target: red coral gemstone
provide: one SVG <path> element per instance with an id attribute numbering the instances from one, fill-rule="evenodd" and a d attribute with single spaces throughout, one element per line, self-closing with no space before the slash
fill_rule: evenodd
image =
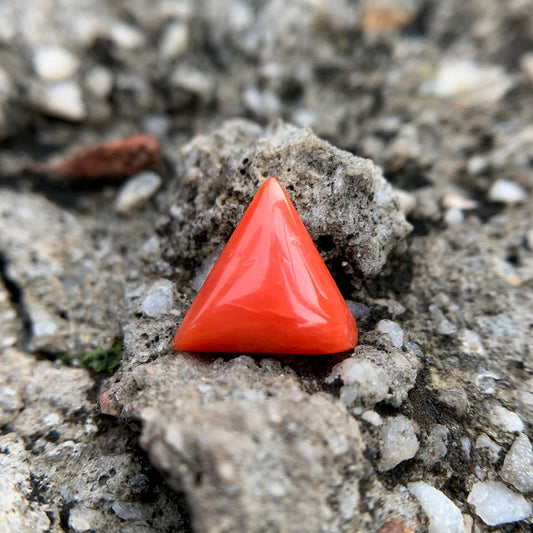
<path id="1" fill-rule="evenodd" d="M 288 354 L 330 354 L 351 350 L 357 343 L 357 330 L 355 322 L 340 292 L 289 198 L 279 182 L 274 178 L 269 178 L 263 184 L 246 211 L 186 315 L 174 339 L 173 348 L 180 351 L 203 352 Z"/>

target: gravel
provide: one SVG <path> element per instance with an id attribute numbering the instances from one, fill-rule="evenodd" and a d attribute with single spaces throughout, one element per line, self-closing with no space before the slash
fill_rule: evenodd
<path id="1" fill-rule="evenodd" d="M 42 78 L 47 81 L 60 81 L 71 77 L 78 71 L 80 64 L 79 59 L 70 51 L 58 46 L 51 46 L 41 48 L 36 52 L 33 58 L 33 63 L 36 73 Z"/>
<path id="2" fill-rule="evenodd" d="M 533 448 L 528 438 L 524 433 L 519 433 L 505 457 L 500 473 L 500 477 L 506 482 L 512 485 L 518 490 L 523 493 L 533 492 Z"/>
<path id="3" fill-rule="evenodd" d="M 526 191 L 518 184 L 509 180 L 503 179 L 498 179 L 490 187 L 488 195 L 490 200 L 496 202 L 500 202 L 512 205 L 522 201 L 526 198 Z"/>
<path id="4" fill-rule="evenodd" d="M 400 414 L 399 416 L 391 417 L 386 420 L 381 428 L 380 433 L 382 442 L 381 453 L 381 458 L 378 464 L 378 470 L 383 471 L 390 470 L 402 462 L 415 456 L 419 448 L 419 443 L 416 435 L 415 428 L 412 421 Z"/>
<path id="5" fill-rule="evenodd" d="M 498 521 L 509 511 L 516 522 L 496 529 L 529 533 L 531 518 L 516 510 L 531 505 L 529 450 L 533 412 L 531 321 L 533 314 L 533 172 L 532 27 L 530 2 L 396 0 L 308 2 L 217 0 L 166 2 L 22 0 L 0 3 L 0 375 L 0 459 L 2 471 L 0 522 L 12 531 L 108 530 L 112 532 L 297 531 L 406 533 L 438 526 L 407 488 L 414 483 L 438 490 L 464 513 L 466 531 L 491 532 L 466 499 L 472 488 L 481 486 L 489 500 L 478 512 L 496 509 Z M 234 356 L 200 358 L 170 350 L 172 339 L 201 282 L 260 183 L 272 173 L 285 185 L 357 320 L 361 344 L 345 357 L 299 358 L 290 361 Z M 123 180 L 147 168 L 162 178 L 158 189 L 121 214 L 115 204 Z M 124 360 L 113 376 L 73 367 L 90 358 L 119 357 L 121 340 Z M 395 444 L 391 469 L 381 471 L 384 449 Z"/>
<path id="6" fill-rule="evenodd" d="M 173 308 L 173 284 L 167 280 L 160 280 L 151 287 L 148 293 L 144 298 L 141 305 L 141 309 L 145 315 L 152 318 L 160 316 L 162 314 L 167 313 Z"/>
<path id="7" fill-rule="evenodd" d="M 468 503 L 474 506 L 476 514 L 489 526 L 495 526 L 519 521 L 529 517 L 533 512 L 533 504 L 509 489 L 503 483 L 496 481 L 488 481 L 475 483 L 467 499 Z"/>
<path id="8" fill-rule="evenodd" d="M 161 177 L 154 172 L 148 171 L 144 171 L 129 179 L 119 191 L 115 203 L 115 209 L 119 214 L 126 215 L 130 215 L 145 205 L 154 195 L 161 186 L 162 182 Z"/>
<path id="9" fill-rule="evenodd" d="M 409 483 L 408 489 L 418 500 L 422 508 L 428 517 L 429 521 L 428 533 L 464 533 L 465 529 L 464 524 L 463 517 L 458 507 L 444 494 L 439 490 L 431 486 L 424 482 Z"/>

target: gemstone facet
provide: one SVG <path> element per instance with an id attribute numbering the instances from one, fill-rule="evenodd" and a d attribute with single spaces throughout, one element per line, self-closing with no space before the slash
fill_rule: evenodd
<path id="1" fill-rule="evenodd" d="M 262 185 L 246 211 L 186 315 L 174 339 L 173 349 L 194 352 L 297 354 L 330 354 L 351 350 L 357 343 L 357 330 L 355 322 L 338 288 L 289 198 L 276 178 L 268 178 Z"/>

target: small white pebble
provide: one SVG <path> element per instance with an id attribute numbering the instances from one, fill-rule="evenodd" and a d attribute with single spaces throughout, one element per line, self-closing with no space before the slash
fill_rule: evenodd
<path id="1" fill-rule="evenodd" d="M 381 333 L 389 336 L 394 346 L 399 349 L 402 348 L 404 335 L 403 330 L 400 325 L 393 321 L 384 319 L 378 322 L 376 329 Z"/>
<path id="2" fill-rule="evenodd" d="M 159 175 L 150 171 L 143 171 L 131 178 L 119 191 L 115 204 L 115 210 L 119 213 L 125 215 L 129 215 L 140 208 L 147 203 L 150 198 L 157 192 L 161 185 L 162 181 Z"/>
<path id="3" fill-rule="evenodd" d="M 380 435 L 382 441 L 381 454 L 381 458 L 378 463 L 378 470 L 385 471 L 392 469 L 400 463 L 415 456 L 419 448 L 418 440 L 415 433 L 415 429 L 412 422 L 406 416 L 401 415 L 388 418 L 382 427 Z"/>
<path id="4" fill-rule="evenodd" d="M 93 94 L 99 98 L 104 99 L 108 97 L 113 87 L 113 77 L 111 72 L 103 66 L 96 66 L 91 68 L 86 75 L 85 80 L 87 87 Z"/>
<path id="5" fill-rule="evenodd" d="M 363 412 L 361 415 L 361 419 L 370 424 L 376 427 L 378 427 L 382 425 L 382 419 L 380 415 L 375 411 L 371 410 L 370 410 Z"/>
<path id="6" fill-rule="evenodd" d="M 455 227 L 461 225 L 464 221 L 464 215 L 461 209 L 457 208 L 451 208 L 447 209 L 444 215 L 444 221 L 448 227 Z"/>
<path id="7" fill-rule="evenodd" d="M 525 500 L 522 496 L 517 494 L 512 491 L 502 483 L 497 481 L 487 481 L 475 483 L 468 497 L 467 502 L 475 507 L 476 513 L 487 525 L 492 526 L 519 521 L 529 517 L 533 511 L 533 504 Z"/>
<path id="8" fill-rule="evenodd" d="M 462 515 L 458 508 L 448 497 L 438 490 L 424 482 L 420 481 L 415 483 L 410 483 L 408 487 L 409 491 L 417 498 L 422 508 L 429 519 L 429 524 L 428 533 L 464 533 L 464 523 Z"/>
<path id="9" fill-rule="evenodd" d="M 165 30 L 162 37 L 160 45 L 160 53 L 164 58 L 171 59 L 181 56 L 187 49 L 189 44 L 189 31 L 187 26 L 180 22 L 172 22 Z"/>
<path id="10" fill-rule="evenodd" d="M 35 53 L 33 59 L 33 65 L 36 72 L 41 78 L 47 81 L 60 81 L 71 77 L 78 71 L 80 62 L 78 58 L 67 49 L 57 46 L 47 46 L 38 49 Z"/>
<path id="11" fill-rule="evenodd" d="M 71 508 L 68 515 L 68 524 L 75 533 L 80 533 L 98 529 L 103 526 L 106 520 L 102 512 L 98 510 L 90 509 L 78 504 Z"/>
<path id="12" fill-rule="evenodd" d="M 488 195 L 489 199 L 494 202 L 499 202 L 507 204 L 515 204 L 523 201 L 526 197 L 526 191 L 519 185 L 512 181 L 504 179 L 497 179 L 491 186 Z"/>
<path id="13" fill-rule="evenodd" d="M 189 66 L 180 64 L 173 71 L 170 76 L 170 81 L 172 85 L 179 87 L 194 94 L 200 95 L 205 98 L 209 97 L 213 89 L 213 83 L 211 78 L 206 73 L 206 72 Z"/>
<path id="14" fill-rule="evenodd" d="M 457 334 L 457 338 L 459 345 L 460 350 L 468 354 L 473 355 L 482 355 L 485 353 L 484 348 L 482 344 L 480 337 L 475 331 L 464 328 L 459 330 Z"/>
<path id="15" fill-rule="evenodd" d="M 173 286 L 171 282 L 167 280 L 160 280 L 153 285 L 141 304 L 141 309 L 146 316 L 153 318 L 170 311 L 173 306 Z"/>
<path id="16" fill-rule="evenodd" d="M 528 438 L 525 434 L 520 433 L 515 440 L 506 456 L 499 476 L 505 481 L 515 486 L 515 488 L 524 493 L 533 492 L 533 450 L 532 445 Z"/>
<path id="17" fill-rule="evenodd" d="M 483 173 L 488 168 L 489 162 L 487 158 L 483 156 L 479 155 L 475 155 L 470 158 L 467 164 L 467 170 L 469 174 L 474 175 L 479 175 Z"/>
<path id="18" fill-rule="evenodd" d="M 111 27 L 110 36 L 113 41 L 120 47 L 128 50 L 132 50 L 138 48 L 144 44 L 145 38 L 141 30 L 129 24 L 118 22 Z"/>
<path id="19" fill-rule="evenodd" d="M 447 193 L 442 199 L 442 204 L 445 209 L 452 209 L 469 210 L 477 208 L 477 202 L 458 194 L 452 193 Z"/>
<path id="20" fill-rule="evenodd" d="M 441 62 L 435 78 L 426 82 L 421 85 L 421 92 L 425 94 L 433 94 L 437 96 L 454 98 L 466 105 L 493 104 L 502 98 L 512 85 L 512 80 L 503 67 L 485 65 L 466 60 L 445 58 Z"/>
<path id="21" fill-rule="evenodd" d="M 483 394 L 490 395 L 495 395 L 497 388 L 497 382 L 501 379 L 498 375 L 487 373 L 476 375 L 476 384 L 478 388 Z"/>
<path id="22" fill-rule="evenodd" d="M 65 81 L 50 85 L 45 88 L 37 103 L 42 110 L 51 115 L 68 120 L 75 121 L 82 121 L 86 116 L 86 110 L 81 89 L 75 82 Z"/>
<path id="23" fill-rule="evenodd" d="M 524 428 L 524 424 L 520 418 L 517 414 L 507 409 L 500 405 L 496 405 L 492 409 L 494 416 L 491 421 L 501 430 L 507 432 L 522 432 Z"/>

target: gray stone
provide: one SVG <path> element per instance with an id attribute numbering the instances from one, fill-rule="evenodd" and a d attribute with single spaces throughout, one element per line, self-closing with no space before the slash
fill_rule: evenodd
<path id="1" fill-rule="evenodd" d="M 269 176 L 276 176 L 288 192 L 309 232 L 328 262 L 345 261 L 348 274 L 354 277 L 366 277 L 376 275 L 381 269 L 389 253 L 408 232 L 410 228 L 393 200 L 392 189 L 371 161 L 358 158 L 335 148 L 308 131 L 278 122 L 265 129 L 249 122 L 231 121 L 210 135 L 198 137 L 185 146 L 182 152 L 179 171 L 184 173 L 184 179 L 174 184 L 162 203 L 162 210 L 169 212 L 173 205 L 180 205 L 182 210 L 180 220 L 169 215 L 169 248 L 182 251 L 177 257 L 169 258 L 173 263 L 198 265 L 221 244 L 225 243 L 263 180 Z"/>
<path id="2" fill-rule="evenodd" d="M 414 386 L 420 362 L 415 355 L 394 350 L 387 352 L 378 350 L 370 346 L 360 345 L 354 349 L 353 355 L 335 366 L 326 381 L 332 384 L 338 377 L 342 381 L 341 400 L 348 406 L 361 404 L 367 407 L 372 407 L 379 402 L 384 401 L 396 407 L 400 406 L 407 398 L 408 392 Z"/>
<path id="3" fill-rule="evenodd" d="M 450 432 L 448 428 L 440 424 L 436 424 L 431 429 L 423 448 L 419 454 L 420 459 L 428 469 L 434 468 L 444 457 L 447 453 L 447 443 Z"/>
<path id="4" fill-rule="evenodd" d="M 382 426 L 380 431 L 381 447 L 381 457 L 378 463 L 378 470 L 382 471 L 386 471 L 390 470 L 402 462 L 415 456 L 419 448 L 419 444 L 412 421 L 402 415 L 393 417 L 389 417 Z"/>
<path id="5" fill-rule="evenodd" d="M 154 172 L 148 171 L 144 171 L 134 176 L 122 187 L 117 196 L 115 203 L 115 210 L 119 213 L 125 215 L 130 215 L 145 205 L 154 195 L 161 186 L 162 181 L 159 175 Z"/>
<path id="6" fill-rule="evenodd" d="M 167 280 L 160 280 L 151 287 L 148 293 L 144 298 L 141 305 L 141 308 L 144 314 L 152 318 L 156 317 L 171 310 L 173 306 L 173 283 Z"/>
<path id="7" fill-rule="evenodd" d="M 496 481 L 487 481 L 475 483 L 468 497 L 468 502 L 475 507 L 476 514 L 489 526 L 496 526 L 502 524 L 516 522 L 529 517 L 533 511 L 533 504 L 527 501 L 521 496 L 508 489 L 503 483 Z"/>
<path id="8" fill-rule="evenodd" d="M 401 349 L 403 345 L 403 339 L 404 335 L 402 329 L 398 323 L 388 320 L 382 320 L 377 324 L 376 328 L 378 331 L 389 336 L 393 344 L 396 348 Z"/>
<path id="9" fill-rule="evenodd" d="M 502 467 L 500 471 L 500 477 L 505 481 L 513 485 L 518 490 L 525 493 L 533 491 L 533 449 L 531 443 L 525 434 L 520 433 L 516 438 L 506 456 Z"/>
<path id="10" fill-rule="evenodd" d="M 328 495 L 350 490 L 357 502 L 359 481 L 364 469 L 361 438 L 357 424 L 344 409 L 322 393 L 308 394 L 301 389 L 295 376 L 277 363 L 266 360 L 258 366 L 251 358 L 242 356 L 228 362 L 204 360 L 183 354 L 159 357 L 158 362 L 135 367 L 132 378 L 144 392 L 139 398 L 124 381 L 109 391 L 101 405 L 106 412 L 118 403 L 123 406 L 122 416 L 141 416 L 143 423 L 141 442 L 151 460 L 163 473 L 173 487 L 186 492 L 198 531 L 215 531 L 223 523 L 224 529 L 261 530 L 267 522 L 273 528 L 313 531 L 321 527 L 332 531 L 360 523 L 361 516 L 351 512 L 341 516 L 331 511 Z"/>
<path id="11" fill-rule="evenodd" d="M 66 352 L 77 354 L 96 348 L 110 347 L 115 339 L 120 336 L 117 306 L 121 299 L 124 269 L 120 255 L 113 251 L 111 241 L 105 238 L 94 243 L 80 222 L 72 214 L 57 207 L 43 198 L 35 195 L 3 191 L 0 197 L 0 218 L 2 225 L 0 236 L 0 251 L 5 262 L 5 273 L 9 280 L 17 286 L 21 293 L 21 304 L 30 322 L 30 346 L 32 350 L 58 354 Z"/>
<path id="12" fill-rule="evenodd" d="M 48 81 L 57 81 L 69 78 L 73 76 L 79 68 L 79 59 L 71 52 L 63 47 L 55 46 L 45 46 L 38 49 L 34 55 L 33 60 L 34 68 L 39 76 Z"/>
<path id="13" fill-rule="evenodd" d="M 488 194 L 491 201 L 509 204 L 515 204 L 524 200 L 526 196 L 526 193 L 520 185 L 509 180 L 499 179 L 492 184 Z"/>
<path id="14" fill-rule="evenodd" d="M 69 513 L 69 518 L 68 525 L 77 533 L 83 533 L 83 532 L 95 530 L 104 526 L 105 522 L 105 517 L 99 510 L 93 509 L 89 509 L 81 505 L 77 505 L 71 509 Z"/>
<path id="15" fill-rule="evenodd" d="M 464 533 L 465 529 L 462 515 L 458 507 L 447 497 L 440 491 L 424 482 L 409 483 L 409 491 L 419 500 L 420 504 L 424 511 L 428 516 L 430 522 L 428 530 L 428 533 Z"/>
<path id="16" fill-rule="evenodd" d="M 73 81 L 62 81 L 57 83 L 49 84 L 35 88 L 32 99 L 35 107 L 45 114 L 75 122 L 83 121 L 87 115 L 86 107 L 81 89 L 78 84 Z"/>

